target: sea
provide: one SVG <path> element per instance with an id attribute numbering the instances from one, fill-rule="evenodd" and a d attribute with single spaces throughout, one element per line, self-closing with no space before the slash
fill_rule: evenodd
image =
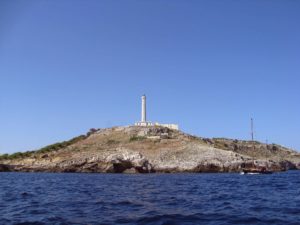
<path id="1" fill-rule="evenodd" d="M 32 225 L 49 224 L 104 224 L 108 225 L 117 224 L 168 224 L 172 225 L 181 224 L 282 224 L 300 224 L 300 171 L 290 171 L 268 175 L 241 175 L 237 173 L 227 173 L 211 174 L 207 173 L 193 174 L 186 173 L 178 174 L 102 174 L 56 173 L 0 173 L 0 224 L 28 224 Z"/>

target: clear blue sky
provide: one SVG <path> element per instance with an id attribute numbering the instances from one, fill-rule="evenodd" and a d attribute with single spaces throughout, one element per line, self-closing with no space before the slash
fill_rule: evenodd
<path id="1" fill-rule="evenodd" d="M 0 153 L 32 150 L 85 133 L 91 128 L 99 128 L 131 124 L 140 119 L 140 96 L 145 93 L 148 98 L 148 120 L 166 123 L 178 123 L 183 131 L 205 137 L 224 137 L 242 139 L 250 139 L 250 118 L 254 116 L 255 122 L 256 139 L 289 146 L 300 150 L 300 7 L 300 1 L 292 0 L 250 0 L 246 1 L 230 0 L 152 0 L 53 0 L 30 0 L 22 1 L 0 0 Z"/>

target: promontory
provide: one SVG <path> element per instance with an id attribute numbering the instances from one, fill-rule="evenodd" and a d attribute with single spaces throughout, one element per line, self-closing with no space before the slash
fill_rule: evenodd
<path id="1" fill-rule="evenodd" d="M 114 173 L 158 173 L 193 172 L 197 173 L 204 172 L 238 172 L 244 169 L 260 168 L 263 167 L 270 171 L 283 171 L 300 168 L 300 154 L 296 151 L 274 144 L 265 144 L 254 141 L 245 141 L 221 138 L 203 138 L 190 135 L 178 130 L 160 126 L 128 126 L 126 127 L 117 127 L 102 129 L 92 129 L 85 135 L 80 136 L 67 141 L 54 144 L 43 148 L 39 150 L 0 156 L 0 171 L 5 172 L 15 171 L 28 172 L 69 172 Z"/>

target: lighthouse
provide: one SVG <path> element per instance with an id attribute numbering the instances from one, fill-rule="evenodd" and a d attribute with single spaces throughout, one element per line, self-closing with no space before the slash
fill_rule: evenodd
<path id="1" fill-rule="evenodd" d="M 146 96 L 144 93 L 141 98 L 141 119 L 140 121 L 135 123 L 135 126 L 159 126 L 166 127 L 171 129 L 178 130 L 179 128 L 177 124 L 164 124 L 156 123 L 158 122 L 153 123 L 149 121 L 147 121 L 147 115 L 146 108 L 147 110 L 146 103 Z"/>
<path id="2" fill-rule="evenodd" d="M 147 116 L 146 109 L 146 95 L 144 95 L 146 94 L 142 95 L 141 100 L 141 120 L 138 122 L 134 124 L 137 126 L 152 126 L 155 125 L 151 122 L 147 121 L 147 119 L 146 114 Z"/>
<path id="3" fill-rule="evenodd" d="M 146 122 L 146 96 L 145 93 L 142 97 L 142 103 L 141 118 L 141 122 Z"/>

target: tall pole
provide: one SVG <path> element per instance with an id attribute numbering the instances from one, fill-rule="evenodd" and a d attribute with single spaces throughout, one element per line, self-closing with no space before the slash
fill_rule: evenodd
<path id="1" fill-rule="evenodd" d="M 253 118 L 251 118 L 251 140 L 254 141 L 254 129 Z"/>
<path id="2" fill-rule="evenodd" d="M 141 118 L 141 122 L 146 122 L 146 97 L 144 94 L 142 97 L 142 105 Z"/>

